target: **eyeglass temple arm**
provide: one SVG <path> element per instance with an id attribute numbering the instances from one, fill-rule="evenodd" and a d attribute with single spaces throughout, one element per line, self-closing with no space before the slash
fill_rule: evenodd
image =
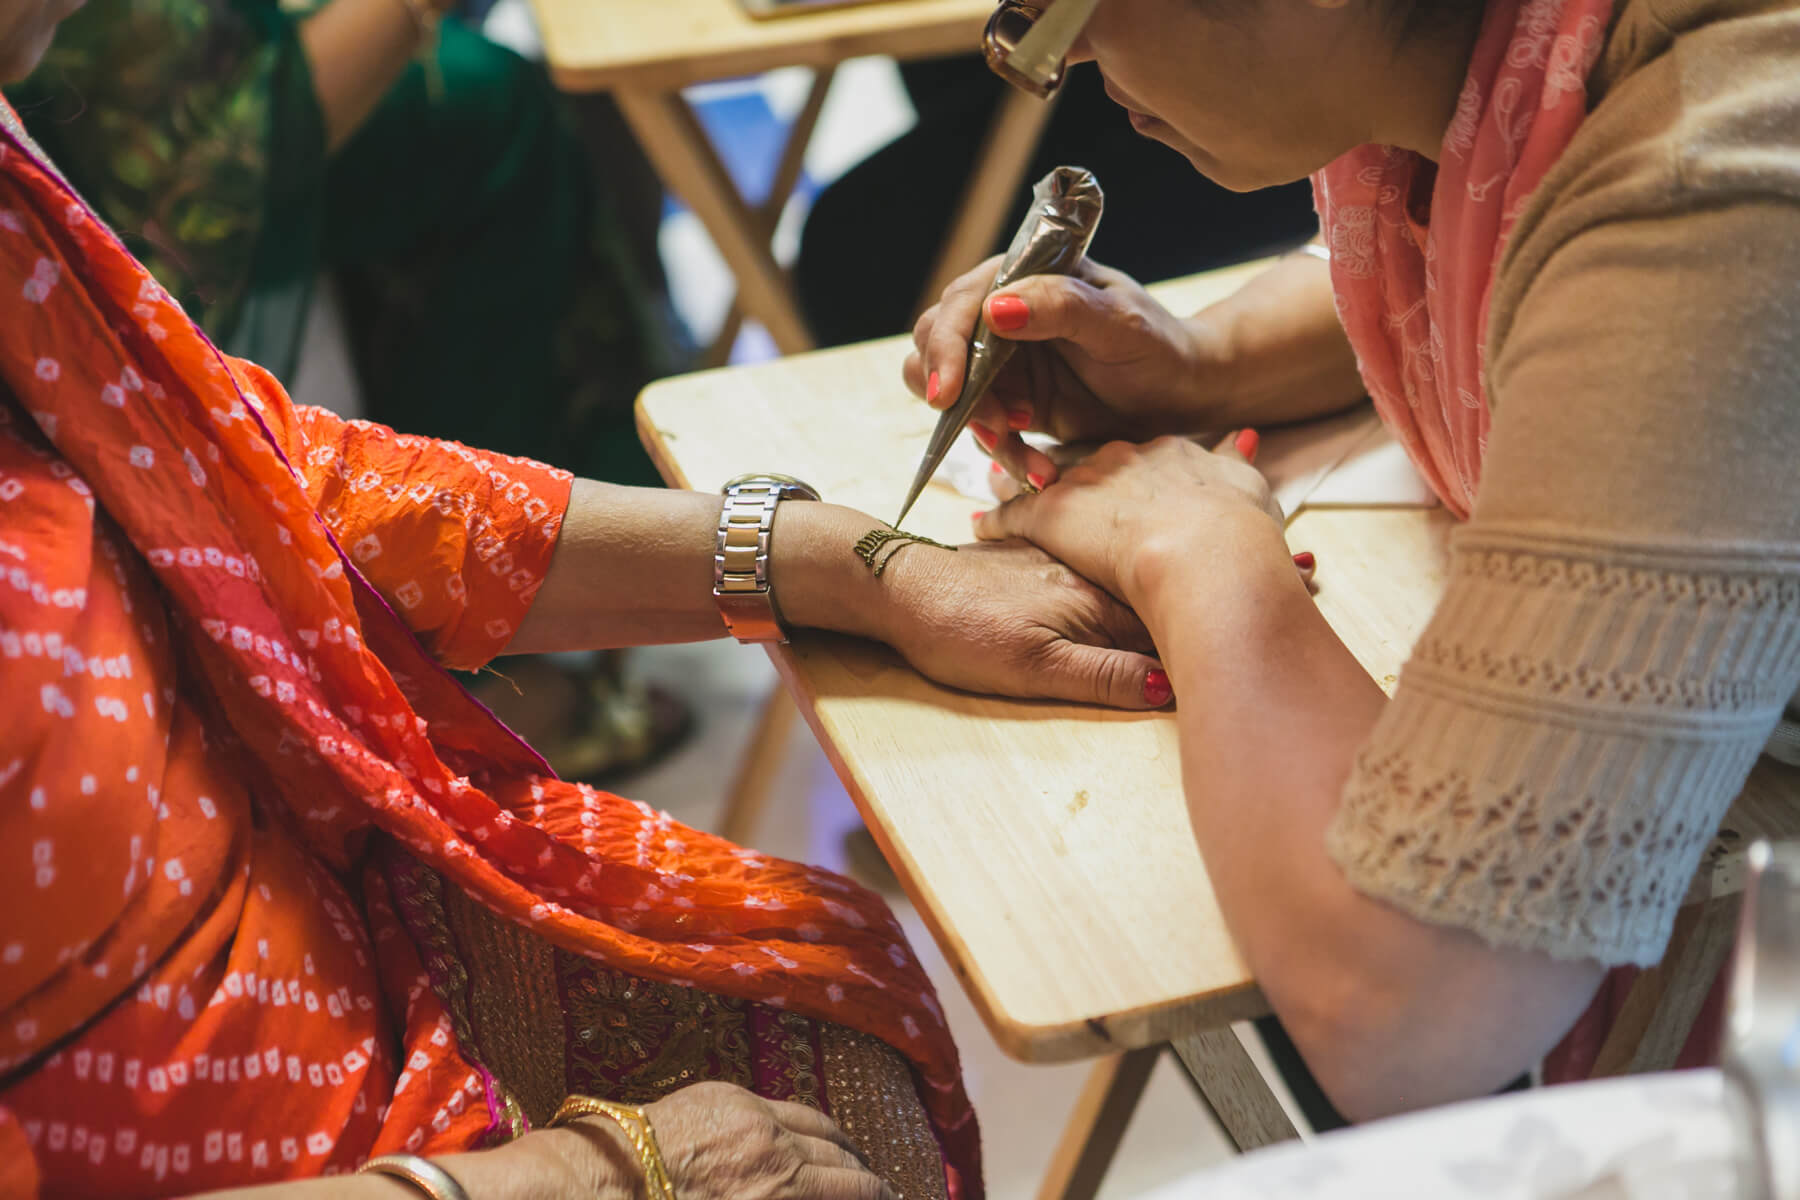
<path id="1" fill-rule="evenodd" d="M 1061 67 L 1066 54 L 1100 0 L 1057 0 L 1034 24 L 1005 61 L 1010 68 L 1030 78 L 1045 80 L 1053 79 Z"/>

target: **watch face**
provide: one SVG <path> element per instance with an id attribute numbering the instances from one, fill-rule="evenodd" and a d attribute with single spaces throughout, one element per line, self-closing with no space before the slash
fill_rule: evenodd
<path id="1" fill-rule="evenodd" d="M 736 477 L 726 482 L 721 491 L 726 492 L 736 487 L 757 483 L 769 483 L 778 485 L 784 498 L 797 498 L 811 500 L 820 500 L 820 493 L 810 485 L 792 476 L 768 472 L 755 472 Z"/>

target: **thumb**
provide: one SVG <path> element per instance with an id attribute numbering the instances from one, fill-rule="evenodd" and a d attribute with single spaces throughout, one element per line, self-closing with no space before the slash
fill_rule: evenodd
<path id="1" fill-rule="evenodd" d="M 1104 289 L 1077 277 L 1048 274 L 1024 277 L 985 298 L 982 311 L 992 329 L 1005 338 L 1021 341 L 1066 340 L 1099 357 L 1123 343 L 1142 340 L 1145 323 L 1130 318 L 1130 314 Z"/>
<path id="2" fill-rule="evenodd" d="M 1132 651 L 1093 646 L 1059 640 L 1045 656 L 1036 682 L 1044 695 L 1050 698 L 1096 704 L 1125 710 L 1148 710 L 1162 707 L 1173 697 L 1167 676 L 1156 659 Z"/>

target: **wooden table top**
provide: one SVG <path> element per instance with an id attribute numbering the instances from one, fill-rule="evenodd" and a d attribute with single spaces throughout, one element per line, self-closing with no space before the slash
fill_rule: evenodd
<path id="1" fill-rule="evenodd" d="M 761 20 L 751 18 L 737 0 L 637 0 L 627 4 L 579 0 L 532 0 L 551 72 L 558 85 L 568 91 L 596 91 L 622 87 L 667 89 L 789 66 L 825 67 L 862 55 L 884 54 L 905 60 L 978 50 L 981 31 L 996 0 L 890 0 Z"/>
<path id="2" fill-rule="evenodd" d="M 1265 1011 L 1220 914 L 1186 817 L 1173 717 L 972 696 L 927 683 L 884 647 L 829 635 L 803 635 L 775 655 L 779 669 L 862 814 L 1003 1048 L 1028 1062 L 1102 1055 Z M 639 401 L 640 429 L 670 481 L 710 491 L 745 470 L 780 470 L 807 479 L 829 498 L 887 518 L 897 509 L 936 416 L 899 382 L 908 339 L 895 338 L 753 366 L 678 377 L 650 386 Z M 1322 565 L 1318 603 L 1367 669 L 1389 688 L 1441 589 L 1449 520 L 1440 510 L 1303 511 L 1291 527 L 1295 543 L 1317 551 Z M 916 506 L 908 528 L 951 542 L 968 540 L 973 502 L 934 484 Z M 1159 289 L 1166 303 L 1183 312 L 1233 289 L 1259 265 L 1216 273 Z"/>

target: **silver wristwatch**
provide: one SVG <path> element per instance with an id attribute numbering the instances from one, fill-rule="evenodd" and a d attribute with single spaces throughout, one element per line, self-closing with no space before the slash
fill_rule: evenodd
<path id="1" fill-rule="evenodd" d="M 783 499 L 820 500 L 820 494 L 808 484 L 788 476 L 772 474 L 748 474 L 729 481 L 722 490 L 725 499 L 716 535 L 713 596 L 729 633 L 743 643 L 786 643 L 769 575 L 771 533 L 776 508 Z"/>

